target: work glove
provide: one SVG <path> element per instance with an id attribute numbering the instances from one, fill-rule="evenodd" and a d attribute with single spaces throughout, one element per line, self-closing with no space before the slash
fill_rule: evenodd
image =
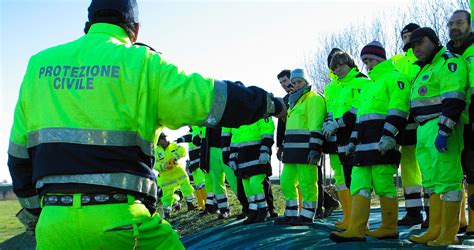
<path id="1" fill-rule="evenodd" d="M 379 150 L 383 156 L 384 155 L 389 151 L 395 149 L 396 145 L 396 141 L 393 137 L 389 136 L 382 136 L 379 142 Z"/>
<path id="2" fill-rule="evenodd" d="M 355 144 L 351 142 L 347 145 L 346 146 L 345 155 L 348 156 L 352 155 L 355 152 L 356 148 Z"/>
<path id="3" fill-rule="evenodd" d="M 230 162 L 229 160 L 229 167 L 235 171 L 237 170 L 237 165 L 235 161 L 231 160 Z"/>
<path id="4" fill-rule="evenodd" d="M 311 150 L 308 155 L 307 160 L 310 165 L 317 165 L 318 161 L 319 163 L 320 157 L 320 153 L 315 150 Z"/>
<path id="5" fill-rule="evenodd" d="M 439 132 L 435 140 L 435 146 L 439 152 L 443 153 L 448 151 L 448 146 L 447 148 L 448 142 L 448 135 L 440 133 Z"/>
<path id="6" fill-rule="evenodd" d="M 279 161 L 282 161 L 283 151 L 283 146 L 282 146 L 278 148 L 277 151 L 276 156 Z"/>
<path id="7" fill-rule="evenodd" d="M 16 215 L 16 216 L 20 222 L 24 225 L 27 232 L 35 234 L 35 230 L 39 217 L 40 216 L 35 215 L 29 211 L 27 210 L 29 209 L 22 208 Z"/>
<path id="8" fill-rule="evenodd" d="M 259 163 L 262 164 L 267 164 L 270 160 L 270 156 L 267 152 L 263 152 L 261 153 L 260 154 L 259 159 Z"/>
<path id="9" fill-rule="evenodd" d="M 174 141 L 177 143 L 183 143 L 184 142 L 184 138 L 182 137 L 179 138 Z"/>
<path id="10" fill-rule="evenodd" d="M 197 146 L 201 146 L 201 137 L 198 135 L 197 135 L 193 137 L 192 142 L 193 144 Z"/>
<path id="11" fill-rule="evenodd" d="M 339 128 L 339 124 L 335 121 L 329 121 L 325 123 L 324 122 L 322 132 L 323 130 L 323 135 L 327 138 L 328 138 L 335 133 L 336 133 L 338 128 Z"/>

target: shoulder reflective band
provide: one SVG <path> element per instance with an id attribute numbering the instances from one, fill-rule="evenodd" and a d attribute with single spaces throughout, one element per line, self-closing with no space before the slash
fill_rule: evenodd
<path id="1" fill-rule="evenodd" d="M 222 132 L 221 135 L 221 137 L 230 137 L 231 135 L 231 133 L 229 132 Z"/>
<path id="2" fill-rule="evenodd" d="M 17 198 L 21 206 L 22 207 L 28 209 L 33 209 L 40 208 L 40 199 L 38 195 L 33 196 L 24 198 L 18 197 Z"/>
<path id="3" fill-rule="evenodd" d="M 47 184 L 68 183 L 76 183 L 85 184 L 106 186 L 148 194 L 150 196 L 157 197 L 157 185 L 155 179 L 150 179 L 143 177 L 130 174 L 122 173 L 105 173 L 101 174 L 94 174 L 72 175 L 64 175 L 48 176 L 41 179 L 37 181 L 36 186 L 37 190 Z"/>
<path id="4" fill-rule="evenodd" d="M 227 84 L 221 81 L 215 80 L 214 81 L 214 99 L 209 113 L 203 124 L 204 127 L 214 127 L 221 119 L 223 115 L 226 106 L 227 100 Z"/>
<path id="5" fill-rule="evenodd" d="M 406 130 L 415 130 L 418 126 L 418 124 L 416 123 L 411 123 L 407 124 L 407 125 L 405 129 Z"/>
<path id="6" fill-rule="evenodd" d="M 356 115 L 358 110 L 358 109 L 354 107 L 353 106 L 350 110 L 350 114 L 351 113 Z"/>
<path id="7" fill-rule="evenodd" d="M 410 107 L 413 108 L 429 106 L 438 105 L 442 104 L 441 101 L 441 97 L 439 96 L 435 96 L 435 97 L 423 99 L 419 99 L 410 101 Z"/>
<path id="8" fill-rule="evenodd" d="M 466 97 L 465 93 L 458 91 L 453 91 L 449 92 L 446 92 L 441 94 L 441 98 L 442 100 L 447 99 L 454 99 L 465 100 L 466 98 Z"/>
<path id="9" fill-rule="evenodd" d="M 28 148 L 36 146 L 43 143 L 72 143 L 90 145 L 122 146 L 139 146 L 144 153 L 152 157 L 154 148 L 152 142 L 144 140 L 138 133 L 130 131 L 106 130 L 87 129 L 67 128 L 45 128 L 28 133 Z"/>
<path id="10" fill-rule="evenodd" d="M 9 143 L 8 154 L 9 154 L 15 157 L 25 159 L 29 159 L 29 155 L 27 149 L 27 147 L 22 145 L 16 144 L 11 141 Z"/>

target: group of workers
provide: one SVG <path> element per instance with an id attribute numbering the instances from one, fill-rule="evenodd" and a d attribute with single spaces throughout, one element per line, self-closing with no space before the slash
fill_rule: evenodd
<path id="1" fill-rule="evenodd" d="M 398 237 L 397 225 L 409 225 L 422 223 L 421 209 L 425 207 L 428 228 L 424 234 L 410 236 L 411 241 L 432 246 L 456 244 L 459 229 L 474 235 L 474 211 L 469 207 L 469 224 L 464 216 L 466 196 L 463 187 L 463 175 L 467 176 L 467 196 L 474 195 L 474 181 L 471 96 L 474 88 L 470 82 L 472 45 L 474 37 L 471 31 L 470 12 L 462 10 L 454 12 L 448 24 L 451 41 L 444 48 L 434 30 L 409 23 L 401 32 L 405 54 L 388 58 L 382 44 L 373 40 L 361 50 L 360 57 L 368 71 L 368 77 L 360 72 L 352 57 L 342 49 L 334 49 L 327 58 L 331 81 L 322 95 L 313 90 L 311 81 L 304 69 L 284 70 L 277 76 L 288 95 L 280 99 L 257 87 L 245 87 L 242 83 L 205 78 L 198 74 L 186 75 L 150 47 L 135 43 L 139 32 L 138 9 L 136 0 L 92 0 L 83 36 L 76 40 L 41 51 L 30 59 L 20 90 L 10 137 L 8 166 L 12 177 L 14 191 L 22 207 L 16 217 L 35 234 L 38 249 L 79 249 L 184 248 L 175 230 L 156 213 L 158 186 L 161 190 L 165 217 L 171 216 L 176 190 L 180 188 L 190 210 L 194 208 L 194 190 L 184 169 L 176 163 L 185 155 L 184 148 L 166 139 L 161 127 L 175 128 L 191 125 L 190 134 L 176 141 L 189 143 L 189 170 L 193 176 L 197 197 L 206 213 L 218 213 L 220 218 L 229 218 L 229 205 L 225 185 L 226 180 L 241 202 L 246 224 L 265 221 L 269 216 L 276 217 L 269 179 L 271 172 L 270 162 L 275 128 L 271 116 L 279 117 L 277 155 L 284 164 L 281 180 L 281 189 L 285 198 L 284 216 L 275 219 L 275 224 L 306 225 L 313 223 L 318 205 L 318 177 L 322 157 L 327 153 L 335 175 L 337 191 L 344 214 L 343 220 L 335 224 L 341 231 L 331 233 L 330 239 L 337 242 L 362 241 L 368 236 L 382 239 Z M 381 197 L 382 225 L 372 232 L 367 228 L 372 190 Z M 407 216 L 398 221 L 398 200 L 393 178 L 401 162 Z M 72 77 L 81 78 L 88 88 L 56 88 L 57 75 L 69 80 L 68 69 Z M 82 77 L 78 72 L 82 69 L 96 67 L 103 72 Z M 158 185 L 153 170 L 159 171 Z"/>

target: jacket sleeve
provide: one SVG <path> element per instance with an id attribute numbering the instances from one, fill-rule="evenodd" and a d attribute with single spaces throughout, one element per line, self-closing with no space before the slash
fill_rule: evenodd
<path id="1" fill-rule="evenodd" d="M 174 149 L 171 151 L 173 155 L 177 160 L 183 158 L 185 155 L 186 157 L 186 152 L 185 148 L 177 144 L 173 144 L 175 143 L 171 144 L 172 145 Z"/>
<path id="2" fill-rule="evenodd" d="M 9 170 L 12 180 L 13 190 L 21 206 L 38 215 L 40 211 L 40 200 L 33 182 L 33 168 L 32 161 L 29 154 L 27 146 L 28 139 L 27 120 L 25 113 L 25 104 L 23 101 L 24 92 L 22 87 L 20 90 L 19 98 L 15 108 L 14 119 L 13 125 L 11 131 L 8 150 L 8 163 Z M 28 69 L 22 84 L 24 86 L 29 76 L 29 71 Z"/>
<path id="3" fill-rule="evenodd" d="M 282 109 L 282 102 L 271 94 L 258 87 L 244 87 L 228 81 L 220 81 L 208 78 L 205 78 L 198 74 L 186 74 L 175 66 L 163 60 L 159 54 L 150 51 L 148 56 L 149 72 L 150 82 L 155 85 L 156 93 L 155 93 L 157 105 L 157 119 L 160 124 L 171 129 L 175 129 L 187 125 L 196 125 L 210 127 L 238 127 L 244 124 L 251 124 L 261 118 L 280 113 Z M 179 112 L 169 112 L 177 109 L 175 108 L 179 107 Z"/>
<path id="4" fill-rule="evenodd" d="M 179 143 L 183 143 L 183 142 L 187 143 L 191 143 L 192 141 L 193 136 L 191 132 L 178 138 L 177 141 Z"/>
<path id="5" fill-rule="evenodd" d="M 322 145 L 324 140 L 324 136 L 322 134 L 322 128 L 326 114 L 326 109 L 325 105 L 324 98 L 317 94 L 308 102 L 307 110 L 308 118 L 308 128 L 310 132 L 310 150 L 315 150 L 321 153 L 322 149 Z"/>
<path id="6" fill-rule="evenodd" d="M 410 93 L 410 85 L 407 79 L 402 74 L 396 73 L 390 79 L 387 83 L 386 81 L 387 87 L 389 100 L 388 111 L 385 121 L 384 126 L 383 135 L 388 136 L 395 138 L 399 133 L 403 133 L 406 127 L 410 107 L 409 103 Z"/>
<path id="7" fill-rule="evenodd" d="M 439 73 L 440 77 L 439 81 L 442 105 L 442 111 L 438 122 L 439 130 L 447 134 L 450 134 L 455 125 L 460 121 L 460 117 L 466 106 L 466 94 L 468 83 L 468 75 L 466 63 L 463 58 L 451 57 L 446 60 Z"/>
<path id="8" fill-rule="evenodd" d="M 273 120 L 270 116 L 269 118 L 265 118 L 258 121 L 258 124 L 261 135 L 261 142 L 260 153 L 266 152 L 267 153 L 271 155 L 271 149 L 274 143 L 274 132 L 275 128 Z"/>

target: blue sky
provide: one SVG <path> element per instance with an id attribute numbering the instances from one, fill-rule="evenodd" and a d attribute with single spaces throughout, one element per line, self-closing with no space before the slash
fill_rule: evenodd
<path id="1" fill-rule="evenodd" d="M 220 79 L 239 80 L 248 85 L 257 85 L 280 96 L 284 94 L 277 81 L 276 75 L 281 69 L 288 68 L 304 67 L 304 59 L 317 44 L 317 37 L 323 34 L 343 29 L 346 25 L 353 23 L 362 23 L 373 15 L 379 15 L 383 11 L 388 11 L 395 6 L 404 6 L 408 1 L 235 1 L 139 1 L 140 18 L 141 26 L 138 40 L 149 45 L 162 52 L 166 59 L 188 72 L 198 72 L 206 76 Z M 1 60 L 0 109 L 1 113 L 0 126 L 0 181 L 4 179 L 10 180 L 6 163 L 9 133 L 12 123 L 13 111 L 17 98 L 19 88 L 30 56 L 46 48 L 73 40 L 83 35 L 83 29 L 87 16 L 88 0 L 0 0 L 1 20 Z M 171 138 L 175 138 L 187 130 L 182 129 L 177 132 L 169 132 Z M 274 165 L 278 170 L 278 165 L 273 158 Z"/>

